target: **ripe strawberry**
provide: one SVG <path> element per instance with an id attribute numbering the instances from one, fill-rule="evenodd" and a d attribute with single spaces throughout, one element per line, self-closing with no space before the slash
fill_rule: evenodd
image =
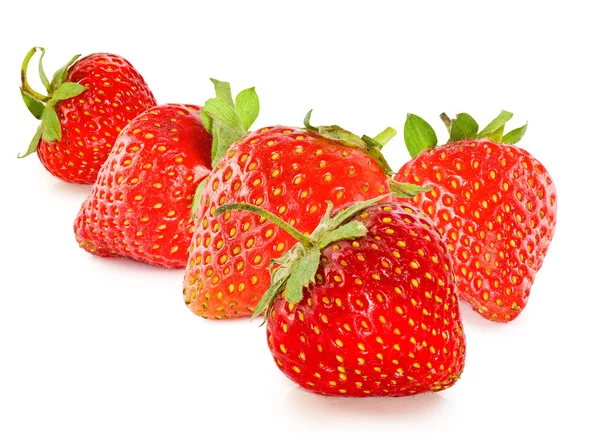
<path id="1" fill-rule="evenodd" d="M 428 193 L 415 198 L 411 201 L 429 215 L 445 238 L 453 260 L 459 297 L 471 304 L 474 309 L 487 319 L 506 322 L 515 319 L 526 305 L 536 272 L 540 269 L 555 230 L 557 206 L 555 186 L 549 174 L 542 164 L 526 151 L 515 146 L 526 130 L 526 125 L 503 136 L 504 125 L 513 115 L 504 111 L 478 135 L 478 125 L 468 114 L 459 114 L 456 120 L 450 120 L 443 114 L 451 135 L 451 142 L 436 148 L 437 139 L 432 128 L 416 115 L 410 115 L 406 123 L 405 136 L 409 150 L 414 158 L 400 169 L 395 179 L 432 185 L 433 189 Z"/>
<path id="2" fill-rule="evenodd" d="M 389 192 L 386 173 L 374 158 L 381 159 L 378 148 L 396 133 L 389 128 L 374 140 L 367 137 L 362 139 L 336 126 L 315 128 L 309 124 L 310 112 L 305 121 L 306 129 L 281 126 L 267 127 L 251 133 L 231 146 L 207 179 L 204 189 L 199 193 L 195 228 L 184 283 L 184 299 L 191 311 L 203 317 L 219 319 L 250 315 L 269 284 L 268 266 L 271 259 L 279 257 L 294 244 L 294 240 L 276 226 L 254 215 L 242 212 L 233 218 L 228 213 L 219 218 L 214 217 L 215 208 L 228 202 L 245 202 L 257 205 L 276 214 L 302 232 L 312 232 L 324 214 L 326 199 L 338 206 L 354 201 L 367 199 Z"/>
<path id="3" fill-rule="evenodd" d="M 303 388 L 326 395 L 359 396 L 401 396 L 446 389 L 457 381 L 463 370 L 465 358 L 465 342 L 458 304 L 454 292 L 454 284 L 449 255 L 431 220 L 414 208 L 396 203 L 376 204 L 380 197 L 350 207 L 331 218 L 328 211 L 320 225 L 310 237 L 285 227 L 299 242 L 285 255 L 276 261 L 279 266 L 272 274 L 272 286 L 255 310 L 255 315 L 267 307 L 267 334 L 269 347 L 276 363 L 284 374 Z M 221 206 L 217 214 L 240 208 L 254 211 L 264 217 L 269 215 L 262 210 L 253 210 L 247 203 Z"/>
<path id="4" fill-rule="evenodd" d="M 40 160 L 47 170 L 55 176 L 69 182 L 86 184 L 94 182 L 121 129 L 141 112 L 155 105 L 156 101 L 143 78 L 128 61 L 117 55 L 104 53 L 91 54 L 77 61 L 78 55 L 56 72 L 51 81 L 47 79 L 42 67 L 42 59 L 45 51 L 42 47 L 39 67 L 41 79 L 47 91 L 45 96 L 32 89 L 27 80 L 27 68 L 30 60 L 38 48 L 33 48 L 26 56 L 21 70 L 22 82 L 21 92 L 26 105 L 34 116 L 42 121 L 27 151 L 21 158 L 37 151 Z"/>
<path id="5" fill-rule="evenodd" d="M 193 228 L 193 222 L 190 211 L 195 191 L 199 184 L 211 171 L 211 152 L 219 149 L 203 125 L 199 106 L 167 104 L 148 109 L 130 122 L 119 135 L 107 160 L 101 169 L 97 180 L 88 199 L 84 202 L 75 222 L 76 238 L 82 248 L 93 254 L 101 256 L 121 256 L 164 267 L 177 268 L 185 266 Z M 258 101 L 253 88 L 241 91 L 237 98 L 240 114 L 245 118 L 243 126 L 250 126 L 258 114 Z M 228 91 L 231 97 L 229 84 L 212 80 L 221 95 Z M 218 136 L 223 129 L 216 129 L 220 123 L 205 119 L 209 129 Z M 238 137 L 246 133 L 246 128 L 226 129 Z M 213 160 L 220 156 L 217 152 L 213 152 Z"/>
<path id="6" fill-rule="evenodd" d="M 82 248 L 93 254 L 101 256 L 122 256 L 165 267 L 185 267 L 193 225 L 190 212 L 194 191 L 198 184 L 210 171 L 210 155 L 212 139 L 201 123 L 199 106 L 167 104 L 148 109 L 130 122 L 119 135 L 106 162 L 102 167 L 89 197 L 83 204 L 75 222 L 76 238 Z"/>

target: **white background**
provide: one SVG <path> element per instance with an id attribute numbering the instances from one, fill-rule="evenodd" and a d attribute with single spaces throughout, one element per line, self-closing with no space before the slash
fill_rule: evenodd
<path id="1" fill-rule="evenodd" d="M 381 446 L 541 446 L 549 442 L 578 447 L 597 446 L 599 288 L 598 200 L 600 101 L 600 34 L 593 2 L 462 2 L 340 2 L 338 6 L 321 2 L 194 2 L 197 6 L 173 0 L 140 8 L 124 1 L 20 3 L 18 15 L 11 2 L 3 2 L 1 15 L 0 263 L 0 447 L 163 447 L 232 446 Z M 486 322 L 467 307 L 462 307 L 467 339 L 467 364 L 461 380 L 446 392 L 399 399 L 334 399 L 305 393 L 280 374 L 268 352 L 264 329 L 247 321 L 211 322 L 193 316 L 184 305 L 181 293 L 182 270 L 168 271 L 123 260 L 95 258 L 77 247 L 71 223 L 91 187 L 70 185 L 49 176 L 35 156 L 19 161 L 16 154 L 25 152 L 37 125 L 22 103 L 18 92 L 20 60 L 32 46 L 46 46 L 46 70 L 52 72 L 76 53 L 113 52 L 128 58 L 143 75 L 160 102 L 202 103 L 213 93 L 209 77 L 231 81 L 235 91 L 255 85 L 263 105 L 256 127 L 275 124 L 300 125 L 305 112 L 314 107 L 313 123 L 341 125 L 360 134 L 374 135 L 389 124 L 401 130 L 407 111 L 428 119 L 444 135 L 439 113 L 471 112 L 484 125 L 503 108 L 515 112 L 514 127 L 529 120 L 529 131 L 520 144 L 540 159 L 553 176 L 558 188 L 558 228 L 549 253 L 532 289 L 529 306 L 515 322 L 505 325 Z M 385 149 L 395 169 L 409 158 L 400 136 Z"/>

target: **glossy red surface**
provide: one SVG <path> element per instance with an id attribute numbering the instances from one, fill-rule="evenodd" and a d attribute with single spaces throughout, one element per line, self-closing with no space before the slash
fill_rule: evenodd
<path id="1" fill-rule="evenodd" d="M 446 389 L 456 382 L 464 367 L 465 341 L 447 250 L 431 221 L 410 207 L 395 203 L 373 206 L 357 218 L 370 230 L 366 236 L 353 241 L 341 241 L 324 248 L 315 284 L 305 288 L 303 300 L 295 306 L 279 297 L 268 319 L 267 332 L 269 347 L 277 364 L 284 374 L 304 388 L 327 395 L 356 396 L 401 396 Z"/>
<path id="2" fill-rule="evenodd" d="M 165 267 L 184 267 L 186 262 L 193 229 L 191 206 L 196 187 L 210 172 L 210 163 L 212 138 L 202 125 L 198 106 L 167 104 L 149 109 L 133 120 L 120 134 L 111 153 L 102 169 L 88 199 L 84 202 L 75 222 L 75 232 L 78 243 L 87 251 L 100 256 L 121 256 Z"/>
<path id="3" fill-rule="evenodd" d="M 213 217 L 214 210 L 227 202 L 247 202 L 260 206 L 284 219 L 302 232 L 312 232 L 326 211 L 326 200 L 330 200 L 337 207 L 348 203 L 372 198 L 388 192 L 387 179 L 380 167 L 366 154 L 303 129 L 276 126 L 258 130 L 249 134 L 242 140 L 232 146 L 210 175 L 201 197 L 189 260 L 184 281 L 184 298 L 191 311 L 203 317 L 219 319 L 251 315 L 258 301 L 271 283 L 268 268 L 271 259 L 279 257 L 295 244 L 295 240 L 275 225 L 249 212 L 238 211 L 226 213 L 218 218 Z"/>
<path id="4" fill-rule="evenodd" d="M 477 140 L 451 143 L 425 152 L 403 166 L 394 179 L 401 181 L 433 185 L 432 191 L 409 200 L 398 200 L 415 204 L 431 217 L 447 242 L 454 266 L 460 298 L 470 303 L 474 309 L 487 319 L 506 322 L 515 319 L 526 305 L 536 273 L 540 268 L 554 234 L 557 213 L 556 188 L 549 174 L 540 162 L 523 149 L 510 145 L 501 145 L 485 140 Z"/>

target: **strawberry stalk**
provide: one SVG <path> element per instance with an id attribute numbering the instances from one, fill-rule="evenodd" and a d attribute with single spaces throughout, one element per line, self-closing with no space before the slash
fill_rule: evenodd
<path id="1" fill-rule="evenodd" d="M 21 85 L 20 90 L 24 103 L 33 116 L 41 122 L 31 142 L 27 151 L 23 156 L 19 155 L 20 158 L 26 157 L 36 151 L 40 138 L 50 142 L 58 141 L 62 139 L 60 120 L 55 109 L 57 102 L 75 97 L 82 93 L 86 88 L 79 84 L 65 81 L 68 69 L 81 55 L 76 55 L 66 64 L 55 72 L 50 82 L 47 77 L 43 68 L 43 58 L 46 50 L 41 47 L 33 47 L 26 55 L 21 66 Z M 38 66 L 39 77 L 47 92 L 46 96 L 33 89 L 29 83 L 27 77 L 28 66 L 33 56 L 39 49 L 41 53 Z"/>

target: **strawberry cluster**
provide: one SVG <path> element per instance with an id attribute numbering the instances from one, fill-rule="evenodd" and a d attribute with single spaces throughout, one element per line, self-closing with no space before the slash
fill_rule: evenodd
<path id="1" fill-rule="evenodd" d="M 21 94 L 29 110 L 41 123 L 24 157 L 36 151 L 47 171 L 68 182 L 93 184 L 89 198 L 83 203 L 73 225 L 77 242 L 87 252 L 104 257 L 124 257 L 166 268 L 185 268 L 183 291 L 185 303 L 192 312 L 209 320 L 263 315 L 269 348 L 280 371 L 303 388 L 326 395 L 355 396 L 402 396 L 444 390 L 457 382 L 465 366 L 465 337 L 457 300 L 467 301 L 482 317 L 503 323 L 514 319 L 524 310 L 535 277 L 548 250 L 556 224 L 556 189 L 548 171 L 532 155 L 515 145 L 525 133 L 526 125 L 505 134 L 505 125 L 513 115 L 504 111 L 482 130 L 469 114 L 441 115 L 451 136 L 447 144 L 439 145 L 432 127 L 416 115 L 408 115 L 403 134 L 412 159 L 394 172 L 380 150 L 397 133 L 390 127 L 374 137 L 358 136 L 338 126 L 312 126 L 309 113 L 302 128 L 276 125 L 248 132 L 258 115 L 259 103 L 254 88 L 243 90 L 234 99 L 229 84 L 212 79 L 217 94 L 201 107 L 187 104 L 158 104 L 141 75 L 122 57 L 105 53 L 73 58 L 49 80 L 43 71 L 41 50 L 39 73 L 47 94 L 36 92 L 27 81 L 27 66 L 38 49 L 34 47 L 23 60 Z"/>

